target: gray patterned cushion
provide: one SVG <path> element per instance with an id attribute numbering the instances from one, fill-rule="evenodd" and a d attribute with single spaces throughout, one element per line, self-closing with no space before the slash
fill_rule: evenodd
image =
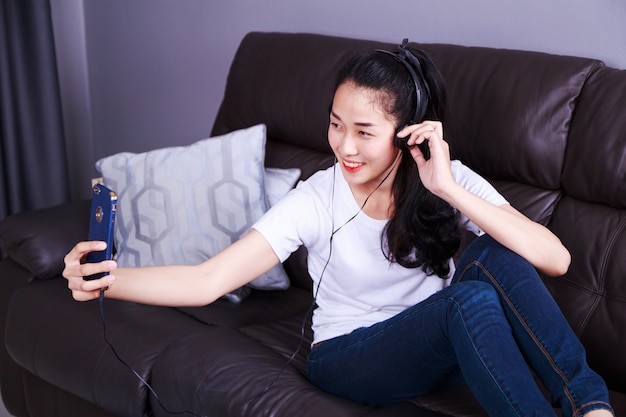
<path id="1" fill-rule="evenodd" d="M 284 169 L 272 168 L 265 168 L 265 188 L 267 200 L 269 207 L 273 206 L 289 192 L 295 185 L 301 174 L 301 170 L 297 168 Z M 239 303 L 249 295 L 251 290 L 249 286 L 244 286 L 224 296 L 225 298 L 234 303 Z"/>
<path id="2" fill-rule="evenodd" d="M 288 193 L 295 185 L 301 174 L 301 170 L 298 168 L 283 169 L 275 168 L 265 168 L 265 188 L 268 205 L 270 207 L 274 205 Z"/>
<path id="3" fill-rule="evenodd" d="M 123 267 L 175 264 L 197 264 L 214 255 L 249 231 L 252 224 L 269 209 L 264 184 L 265 125 L 257 125 L 221 136 L 202 140 L 188 146 L 165 148 L 137 154 L 125 152 L 103 158 L 96 163 L 96 168 L 102 174 L 105 184 L 118 193 L 118 209 L 115 234 L 118 264 Z M 259 289 L 286 289 L 290 282 L 280 264 L 267 273 L 250 283 L 251 287 Z M 234 294 L 233 302 L 243 298 Z"/>

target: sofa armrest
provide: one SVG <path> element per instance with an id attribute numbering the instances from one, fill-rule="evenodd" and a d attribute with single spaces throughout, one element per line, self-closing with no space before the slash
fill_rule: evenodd
<path id="1" fill-rule="evenodd" d="M 78 241 L 86 240 L 88 236 L 90 200 L 82 200 L 76 202 L 17 214 L 7 217 L 0 222 L 0 248 L 14 261 L 40 279 L 50 279 L 56 277 L 62 272 L 64 265 L 63 259 L 65 255 Z"/>

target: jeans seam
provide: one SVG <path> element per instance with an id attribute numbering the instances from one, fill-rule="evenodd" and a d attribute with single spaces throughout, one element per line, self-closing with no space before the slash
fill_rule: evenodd
<path id="1" fill-rule="evenodd" d="M 603 401 L 594 401 L 585 404 L 574 410 L 572 417 L 582 417 L 586 413 L 590 411 L 601 409 L 605 409 L 609 411 L 615 416 L 615 413 L 611 406 L 607 403 Z M 601 408 L 593 408 L 589 409 L 589 407 L 595 405 L 601 405 L 605 406 Z"/>
<path id="2" fill-rule="evenodd" d="M 475 260 L 466 265 L 459 277 L 459 280 L 471 266 L 478 266 L 489 278 L 491 282 L 511 309 L 535 344 L 547 359 L 551 367 L 560 377 L 564 384 L 564 393 L 570 402 L 573 410 L 576 410 L 576 403 L 574 398 L 568 387 L 569 379 L 562 369 L 559 368 L 552 356 L 527 323 L 500 284 L 485 266 L 479 260 Z"/>

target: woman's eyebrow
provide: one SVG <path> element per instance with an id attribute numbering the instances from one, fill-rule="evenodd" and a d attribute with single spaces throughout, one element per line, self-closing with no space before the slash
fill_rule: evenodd
<path id="1" fill-rule="evenodd" d="M 330 112 L 332 116 L 340 121 L 341 121 L 341 119 L 332 109 L 331 112 Z"/>
<path id="2" fill-rule="evenodd" d="M 355 122 L 354 124 L 355 126 L 368 127 L 373 127 L 377 126 L 376 124 L 369 122 Z M 342 121 L 342 120 L 335 112 L 331 110 L 331 112 L 330 112 L 333 117 L 340 121 Z"/>

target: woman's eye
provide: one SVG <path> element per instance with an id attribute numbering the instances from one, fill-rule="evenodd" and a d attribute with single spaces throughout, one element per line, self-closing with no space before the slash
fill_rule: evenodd
<path id="1" fill-rule="evenodd" d="M 368 132 L 364 131 L 360 131 L 358 132 L 360 136 L 371 136 Z"/>

